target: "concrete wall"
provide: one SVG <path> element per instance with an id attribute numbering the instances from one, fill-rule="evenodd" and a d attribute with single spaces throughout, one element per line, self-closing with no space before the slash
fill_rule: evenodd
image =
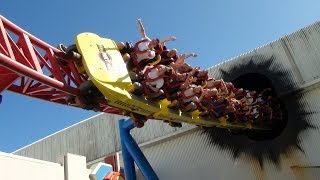
<path id="1" fill-rule="evenodd" d="M 0 152 L 0 180 L 20 180 L 18 179 L 36 180 L 89 180 L 89 176 L 90 170 L 86 168 L 86 162 L 85 157 L 76 155 L 68 154 L 62 164 L 55 163 L 34 159 Z"/>

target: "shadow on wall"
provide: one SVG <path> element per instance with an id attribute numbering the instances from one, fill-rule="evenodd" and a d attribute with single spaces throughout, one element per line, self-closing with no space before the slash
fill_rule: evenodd
<path id="1" fill-rule="evenodd" d="M 271 160 L 276 166 L 280 166 L 280 156 L 283 154 L 291 156 L 292 148 L 305 152 L 304 151 L 300 144 L 299 134 L 304 131 L 307 131 L 318 128 L 307 122 L 307 116 L 316 112 L 307 111 L 306 103 L 303 102 L 303 93 L 296 91 L 292 92 L 296 87 L 289 70 L 284 70 L 284 67 L 280 68 L 281 64 L 277 63 L 275 56 L 270 57 L 260 56 L 256 56 L 248 58 L 235 61 L 228 70 L 220 69 L 221 77 L 214 77 L 217 78 L 221 78 L 228 82 L 233 82 L 236 87 L 241 87 L 245 89 L 258 91 L 269 86 L 272 88 L 274 93 L 281 94 L 278 92 L 290 92 L 286 94 L 283 94 L 279 97 L 283 103 L 282 108 L 286 115 L 286 123 L 279 124 L 272 133 L 261 134 L 260 132 L 245 132 L 241 134 L 230 133 L 228 130 L 216 128 L 207 129 L 202 132 L 209 137 L 211 146 L 218 146 L 222 149 L 231 151 L 234 159 L 243 154 L 254 157 L 259 163 L 262 170 L 265 160 Z"/>

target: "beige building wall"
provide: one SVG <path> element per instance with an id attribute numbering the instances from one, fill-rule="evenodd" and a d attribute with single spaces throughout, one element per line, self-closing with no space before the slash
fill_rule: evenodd
<path id="1" fill-rule="evenodd" d="M 20 180 L 24 179 L 25 180 L 89 180 L 89 175 L 91 170 L 86 168 L 86 162 L 85 157 L 76 155 L 69 154 L 62 158 L 61 159 L 62 163 L 61 164 L 40 160 L 9 154 L 0 152 L 0 180 Z"/>

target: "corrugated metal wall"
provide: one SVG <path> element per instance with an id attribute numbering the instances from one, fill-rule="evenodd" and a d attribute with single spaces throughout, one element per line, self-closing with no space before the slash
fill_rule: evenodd
<path id="1" fill-rule="evenodd" d="M 186 179 L 190 180 L 195 179 L 242 179 L 244 180 L 266 178 L 264 179 L 294 179 L 294 176 L 291 171 L 290 164 L 284 164 L 281 170 L 277 169 L 271 163 L 267 163 L 263 173 L 260 169 L 259 163 L 257 161 L 250 157 L 243 155 L 236 159 L 232 159 L 232 152 L 221 149 L 217 146 L 207 145 L 211 143 L 208 137 L 199 131 L 197 131 L 164 143 L 148 148 L 144 149 L 144 153 L 154 169 L 155 169 L 160 179 L 170 180 L 177 179 Z"/>
<path id="2" fill-rule="evenodd" d="M 233 149 L 223 148 L 210 142 L 210 138 L 199 130 L 193 130 L 193 126 L 186 125 L 181 129 L 172 128 L 161 122 L 148 122 L 145 128 L 133 130 L 134 137 L 139 144 L 148 142 L 172 134 L 183 132 L 189 132 L 181 136 L 170 137 L 170 141 L 160 141 L 149 146 L 145 146 L 143 150 L 152 165 L 162 179 L 280 179 L 293 179 L 295 175 L 290 166 L 302 166 L 319 165 L 320 161 L 320 147 L 318 142 L 319 130 L 310 128 L 298 134 L 297 142 L 301 148 L 290 147 L 283 153 L 279 155 L 280 162 L 277 166 L 270 160 L 264 159 L 263 170 L 256 158 L 244 153 L 235 159 Z M 210 76 L 232 80 L 246 73 L 258 73 L 265 74 L 275 85 L 276 91 L 281 95 L 289 96 L 288 108 L 292 100 L 300 106 L 305 114 L 301 120 L 305 120 L 315 127 L 319 127 L 320 91 L 319 85 L 320 70 L 320 22 L 316 23 L 262 47 L 253 50 L 215 66 L 209 70 Z M 56 162 L 58 157 L 68 152 L 86 156 L 89 162 L 119 150 L 118 127 L 117 121 L 122 116 L 106 115 L 100 115 L 60 132 L 32 145 L 15 152 L 17 154 Z M 273 141 L 273 146 L 283 142 L 284 138 L 280 137 Z M 281 136 L 290 136 L 290 129 L 286 128 Z M 299 90 L 298 95 L 287 95 L 294 90 Z M 289 114 L 290 118 L 296 116 Z M 223 136 L 217 138 L 227 138 Z M 242 67 L 250 67 L 245 69 Z"/>
<path id="3" fill-rule="evenodd" d="M 63 156 L 67 153 L 71 153 L 86 156 L 88 162 L 104 157 L 107 155 L 120 151 L 120 142 L 119 135 L 118 120 L 129 117 L 117 115 L 105 114 L 101 114 L 79 123 L 47 137 L 24 148 L 18 150 L 13 154 L 54 162 L 59 162 L 59 158 Z M 185 125 L 181 128 L 171 128 L 169 125 L 159 121 L 150 121 L 141 129 L 133 129 L 132 134 L 139 144 L 147 144 L 155 139 L 163 137 L 172 134 L 184 132 L 194 128 L 192 125 Z"/>

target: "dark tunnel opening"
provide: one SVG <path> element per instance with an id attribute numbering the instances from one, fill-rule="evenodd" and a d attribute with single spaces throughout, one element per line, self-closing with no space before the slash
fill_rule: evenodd
<path id="1" fill-rule="evenodd" d="M 250 139 L 258 141 L 271 140 L 279 136 L 286 126 L 288 121 L 288 116 L 286 108 L 279 98 L 272 83 L 270 79 L 263 75 L 258 73 L 248 73 L 243 75 L 242 75 L 233 80 L 232 83 L 238 88 L 242 87 L 241 88 L 252 91 L 257 91 L 258 93 L 267 88 L 271 88 L 271 96 L 277 98 L 280 102 L 280 108 L 282 113 L 282 117 L 281 120 L 276 120 L 278 121 L 273 120 L 272 122 L 271 129 L 270 131 L 254 131 L 250 130 L 244 132 L 246 136 L 248 136 Z"/>

